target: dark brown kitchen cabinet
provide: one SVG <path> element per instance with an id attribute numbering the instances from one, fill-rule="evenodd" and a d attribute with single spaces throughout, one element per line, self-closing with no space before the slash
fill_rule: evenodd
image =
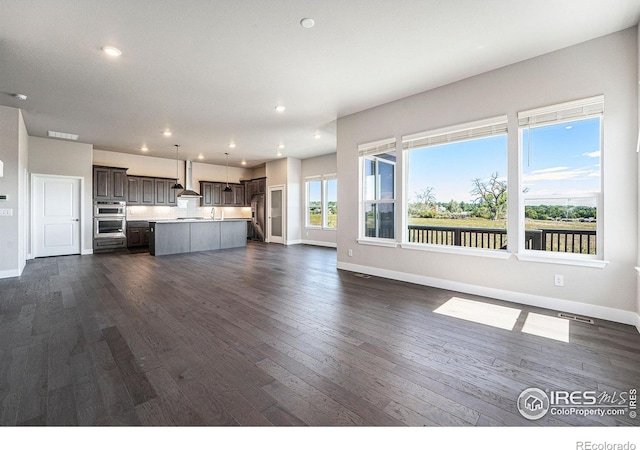
<path id="1" fill-rule="evenodd" d="M 202 196 L 201 201 L 201 206 L 220 206 L 227 205 L 227 203 L 224 203 L 223 192 L 223 187 L 227 184 L 218 182 L 200 181 L 200 192 Z M 233 203 L 233 198 L 229 196 L 228 200 Z M 233 205 L 230 202 L 229 205 Z"/>
<path id="2" fill-rule="evenodd" d="M 202 195 L 201 200 L 201 206 L 213 206 L 213 184 L 208 182 L 200 182 L 200 194 Z"/>
<path id="3" fill-rule="evenodd" d="M 137 205 L 141 204 L 141 200 L 140 179 L 137 177 L 128 177 L 127 180 L 127 201 L 126 199 L 128 205 Z"/>
<path id="4" fill-rule="evenodd" d="M 127 181 L 126 168 L 120 168 L 100 166 L 93 166 L 93 196 L 94 200 L 105 200 L 126 201 L 127 193 Z"/>
<path id="5" fill-rule="evenodd" d="M 140 178 L 140 196 L 141 200 L 140 204 L 145 205 L 155 205 L 154 186 L 154 179 L 150 178 Z"/>
<path id="6" fill-rule="evenodd" d="M 129 222 L 127 229 L 127 247 L 141 247 L 149 245 L 149 235 L 150 231 L 148 222 L 138 221 L 133 222 Z"/>
<path id="7" fill-rule="evenodd" d="M 158 204 L 163 205 L 171 205 L 176 204 L 175 197 L 175 191 L 171 192 L 170 188 L 176 181 L 172 179 L 167 179 L 146 177 L 134 176 L 127 176 L 127 196 L 126 200 L 128 205 L 144 205 L 153 206 Z M 161 192 L 160 198 L 163 203 L 156 203 L 157 192 L 156 185 L 158 185 Z"/>
<path id="8" fill-rule="evenodd" d="M 245 204 L 245 198 L 244 189 L 245 189 L 243 185 L 232 185 L 231 188 L 232 188 L 233 198 L 233 205 L 236 206 L 244 206 Z"/>
<path id="9" fill-rule="evenodd" d="M 231 191 L 225 191 L 223 188 L 222 195 L 222 202 L 223 206 L 235 206 L 235 198 L 233 189 L 229 190 Z M 227 187 L 226 183 L 225 185 L 225 189 Z"/>
<path id="10" fill-rule="evenodd" d="M 154 197 L 155 205 L 166 206 L 175 206 L 177 203 L 177 193 L 175 189 L 172 189 L 172 187 L 175 183 L 175 179 L 154 179 L 154 191 L 155 195 Z"/>

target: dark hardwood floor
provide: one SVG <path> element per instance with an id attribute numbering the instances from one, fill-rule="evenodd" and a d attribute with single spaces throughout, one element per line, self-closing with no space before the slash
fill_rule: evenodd
<path id="1" fill-rule="evenodd" d="M 556 312 L 373 277 L 367 278 L 336 270 L 335 250 L 305 246 L 286 246 L 250 243 L 247 248 L 159 257 L 140 252 L 37 259 L 29 262 L 21 278 L 0 280 L 0 425 L 237 425 L 246 426 L 291 425 L 464 426 L 639 425 L 638 419 L 623 417 L 548 416 L 535 422 L 522 417 L 515 406 L 517 397 L 525 388 L 623 391 L 640 387 L 640 335 L 633 327 L 596 320 L 594 325 L 571 321 L 569 343 L 522 332 L 527 312 L 555 316 Z M 433 312 L 452 296 L 521 309 L 514 330 L 506 330 Z"/>

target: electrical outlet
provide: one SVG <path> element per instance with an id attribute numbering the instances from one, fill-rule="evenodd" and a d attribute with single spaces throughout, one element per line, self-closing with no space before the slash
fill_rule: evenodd
<path id="1" fill-rule="evenodd" d="M 554 277 L 554 285 L 557 286 L 561 287 L 564 286 L 564 279 L 563 275 L 556 274 Z"/>
<path id="2" fill-rule="evenodd" d="M 352 249 L 348 249 L 348 256 L 351 257 L 353 256 L 353 251 Z"/>
<path id="3" fill-rule="evenodd" d="M 13 216 L 13 209 L 9 208 L 2 208 L 4 209 L 0 209 L 0 216 Z"/>

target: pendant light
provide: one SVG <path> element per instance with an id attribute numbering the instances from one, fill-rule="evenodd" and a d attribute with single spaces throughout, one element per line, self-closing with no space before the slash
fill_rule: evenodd
<path id="1" fill-rule="evenodd" d="M 179 182 L 179 167 L 178 152 L 180 145 L 176 144 L 175 143 L 176 151 L 176 183 L 172 186 L 171 190 L 172 189 L 178 190 L 177 189 L 183 190 L 184 188 Z"/>
<path id="2" fill-rule="evenodd" d="M 226 186 L 223 191 L 226 192 L 231 192 L 232 190 L 230 186 L 229 185 L 228 177 L 229 157 L 229 152 L 225 153 L 226 157 Z"/>

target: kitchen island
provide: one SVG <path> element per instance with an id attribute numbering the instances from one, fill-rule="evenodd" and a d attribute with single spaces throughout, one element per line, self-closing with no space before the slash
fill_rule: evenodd
<path id="1" fill-rule="evenodd" d="M 156 256 L 193 252 L 216 250 L 246 246 L 247 236 L 247 219 L 226 219 L 222 220 L 212 219 L 197 219 L 178 219 L 150 221 L 149 244 L 150 254 Z"/>

